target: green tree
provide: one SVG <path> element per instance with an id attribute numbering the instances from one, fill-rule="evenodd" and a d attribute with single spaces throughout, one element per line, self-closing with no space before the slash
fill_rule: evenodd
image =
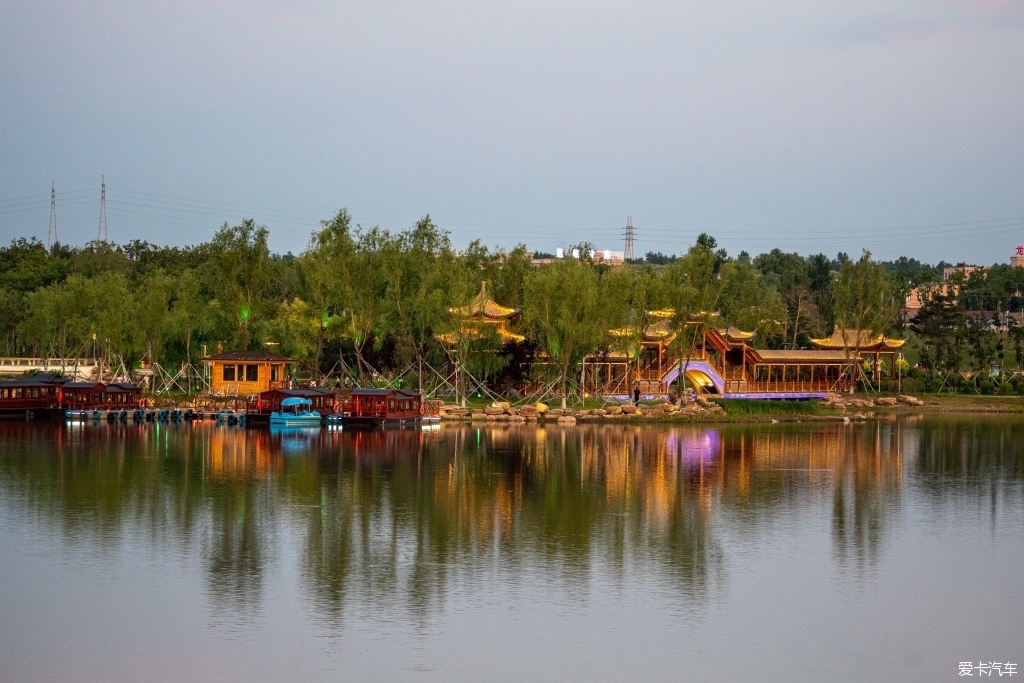
<path id="1" fill-rule="evenodd" d="M 894 322 L 902 306 L 902 301 L 895 297 L 890 276 L 882 266 L 871 259 L 871 253 L 865 250 L 858 261 L 847 260 L 843 262 L 833 285 L 833 300 L 836 325 L 844 338 L 844 348 L 851 376 L 850 393 L 854 392 L 858 373 L 856 365 L 865 336 L 869 337 L 885 333 Z"/>
<path id="2" fill-rule="evenodd" d="M 174 278 L 164 273 L 162 269 L 157 268 L 145 277 L 136 291 L 134 304 L 135 314 L 135 326 L 151 362 L 159 362 L 162 357 L 164 335 L 170 326 L 171 309 L 170 304 L 176 282 Z"/>
<path id="3" fill-rule="evenodd" d="M 720 299 L 732 273 L 732 267 L 720 273 L 721 255 L 712 251 L 714 239 L 701 241 L 691 247 L 685 255 L 665 268 L 667 298 L 674 312 L 672 317 L 679 357 L 679 387 L 683 386 L 685 374 L 698 340 L 703 338 L 704 331 L 716 317 Z"/>
<path id="4" fill-rule="evenodd" d="M 201 294 L 201 281 L 193 269 L 187 269 L 178 276 L 174 285 L 174 297 L 171 314 L 172 328 L 183 338 L 187 363 L 192 363 L 192 344 L 193 336 L 201 322 L 205 306 L 205 302 Z"/>
<path id="5" fill-rule="evenodd" d="M 236 324 L 238 345 L 245 350 L 250 347 L 250 328 L 255 316 L 264 304 L 264 296 L 270 268 L 270 256 L 267 242 L 269 233 L 266 227 L 257 225 L 252 219 L 246 219 L 240 225 L 229 227 L 227 223 L 215 234 L 211 244 L 210 258 L 207 262 L 209 286 L 226 311 L 230 312 Z"/>
<path id="6" fill-rule="evenodd" d="M 593 267 L 576 259 L 566 258 L 536 269 L 527 279 L 526 288 L 527 295 L 523 310 L 524 320 L 542 349 L 546 351 L 557 376 L 563 409 L 567 405 L 568 381 L 579 364 L 602 340 L 606 332 L 600 301 L 600 283 Z"/>

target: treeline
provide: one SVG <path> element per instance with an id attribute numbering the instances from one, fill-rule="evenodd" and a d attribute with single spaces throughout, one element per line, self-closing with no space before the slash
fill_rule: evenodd
<path id="1" fill-rule="evenodd" d="M 146 358 L 170 367 L 221 349 L 269 349 L 304 361 L 311 370 L 328 371 L 341 360 L 357 374 L 411 371 L 422 377 L 425 368 L 458 358 L 472 375 L 496 384 L 520 382 L 537 352 L 546 354 L 545 369 L 566 384 L 584 356 L 609 345 L 609 329 L 632 330 L 613 344 L 636 351 L 652 310 L 672 308 L 681 348 L 700 324 L 729 325 L 757 333 L 758 344 L 768 348 L 805 347 L 811 337 L 828 335 L 835 326 L 887 330 L 899 325 L 899 312 L 910 286 L 940 278 L 941 270 L 908 259 L 880 264 L 865 253 L 859 258 L 797 255 L 776 250 L 753 257 L 744 252 L 732 258 L 705 234 L 682 255 L 661 258 L 659 254 L 617 269 L 590 260 L 590 244 L 578 244 L 582 256 L 534 268 L 525 246 L 493 251 L 476 240 L 464 252 L 453 249 L 448 234 L 426 217 L 402 232 L 355 226 L 344 209 L 320 227 L 301 255 L 270 253 L 267 229 L 248 220 L 234 226 L 224 225 L 209 242 L 190 247 L 164 247 L 137 240 L 124 245 L 92 243 L 80 249 L 58 244 L 48 250 L 39 241 L 19 239 L 0 251 L 0 344 L 4 355 L 59 356 L 117 354 L 130 363 Z M 495 302 L 522 310 L 510 329 L 527 337 L 523 344 L 503 344 L 490 327 L 465 326 L 460 310 L 470 305 L 484 283 Z M 1005 306 L 1019 305 L 1019 295 L 1002 298 L 979 285 L 978 293 Z"/>

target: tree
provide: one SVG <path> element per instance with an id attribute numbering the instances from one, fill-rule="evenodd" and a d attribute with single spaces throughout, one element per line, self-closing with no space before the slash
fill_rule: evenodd
<path id="1" fill-rule="evenodd" d="M 849 259 L 843 261 L 832 288 L 836 325 L 844 339 L 844 349 L 851 374 L 850 393 L 855 391 L 857 372 L 856 365 L 865 336 L 869 337 L 885 333 L 895 320 L 903 303 L 893 295 L 893 287 L 889 275 L 881 265 L 872 261 L 870 252 L 865 250 L 859 260 L 855 262 Z M 850 344 L 851 336 L 853 341 L 852 349 Z M 853 331 L 853 336 L 847 333 Z"/>
<path id="2" fill-rule="evenodd" d="M 427 215 L 416 223 L 414 227 L 389 243 L 384 255 L 387 261 L 384 269 L 388 282 L 390 309 L 390 331 L 411 348 L 416 362 L 419 391 L 423 390 L 423 366 L 428 347 L 433 341 L 434 330 L 440 326 L 448 313 L 449 303 L 441 285 L 449 269 L 453 267 L 448 233 L 439 229 Z"/>
<path id="3" fill-rule="evenodd" d="M 719 273 L 720 255 L 712 251 L 714 244 L 706 240 L 692 246 L 687 254 L 666 268 L 666 280 L 667 298 L 674 312 L 672 319 L 678 345 L 679 361 L 679 387 L 683 386 L 684 377 L 698 339 L 702 338 L 704 330 L 715 317 L 721 295 L 732 273 L 732 268 Z"/>
<path id="4" fill-rule="evenodd" d="M 164 336 L 170 321 L 170 303 L 175 283 L 175 279 L 165 274 L 162 269 L 156 269 L 144 278 L 140 286 L 135 293 L 135 323 L 151 362 L 160 362 Z"/>
<path id="5" fill-rule="evenodd" d="M 246 219 L 240 225 L 229 227 L 227 223 L 216 233 L 211 243 L 211 254 L 208 263 L 208 280 L 210 287 L 234 320 L 237 327 L 237 343 L 243 350 L 250 347 L 250 327 L 256 314 L 263 306 L 264 289 L 268 278 L 270 256 L 267 242 L 269 233 L 265 226 L 256 225 L 252 219 Z"/>
<path id="6" fill-rule="evenodd" d="M 192 363 L 191 346 L 194 332 L 198 327 L 202 318 L 205 303 L 201 297 L 201 282 L 194 270 L 189 269 L 184 271 L 178 276 L 174 285 L 174 298 L 172 308 L 172 326 L 184 339 L 186 362 Z"/>
<path id="7" fill-rule="evenodd" d="M 640 379 L 644 333 L 655 321 L 653 312 L 667 306 L 666 278 L 662 276 L 649 265 L 626 267 L 614 270 L 605 277 L 604 295 L 602 301 L 609 328 L 613 329 L 618 339 L 618 344 L 634 361 L 633 378 Z M 632 387 L 633 380 L 627 375 L 627 390 Z"/>
<path id="8" fill-rule="evenodd" d="M 782 297 L 768 279 L 762 275 L 746 257 L 729 262 L 722 271 L 725 275 L 721 297 L 720 308 L 723 321 L 742 330 L 754 332 L 756 337 L 766 343 L 771 338 L 785 337 L 785 332 L 787 321 L 787 309 Z"/>
<path id="9" fill-rule="evenodd" d="M 563 410 L 567 403 L 569 377 L 584 358 L 600 343 L 606 332 L 600 304 L 598 276 L 593 267 L 576 259 L 566 258 L 541 267 L 529 274 L 526 287 L 527 295 L 523 310 L 524 320 L 542 349 L 546 351 L 557 376 Z"/>

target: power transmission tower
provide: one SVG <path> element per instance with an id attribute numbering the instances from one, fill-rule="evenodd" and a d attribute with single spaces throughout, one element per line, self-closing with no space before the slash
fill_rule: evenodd
<path id="1" fill-rule="evenodd" d="M 55 192 L 55 181 L 51 188 L 51 200 L 50 215 L 48 239 L 47 245 L 49 249 L 58 242 L 56 213 Z"/>
<path id="2" fill-rule="evenodd" d="M 632 222 L 632 216 L 627 217 L 627 222 L 625 230 L 625 236 L 624 261 L 635 259 L 634 242 L 635 244 L 635 231 Z"/>
<path id="3" fill-rule="evenodd" d="M 97 241 L 105 244 L 108 240 L 107 218 L 105 194 L 105 176 L 103 176 L 101 183 L 100 214 L 98 236 Z"/>

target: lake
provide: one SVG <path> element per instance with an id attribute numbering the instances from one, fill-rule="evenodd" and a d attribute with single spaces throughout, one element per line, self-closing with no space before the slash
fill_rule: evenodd
<path id="1" fill-rule="evenodd" d="M 1024 418 L 969 416 L 909 416 L 869 422 L 702 426 L 579 425 L 570 428 L 457 424 L 412 431 L 353 432 L 333 429 L 283 432 L 197 425 L 82 425 L 0 422 L 0 681 L 625 681 L 961 681 L 959 665 L 1014 664 L 1022 677 L 1024 648 Z"/>

